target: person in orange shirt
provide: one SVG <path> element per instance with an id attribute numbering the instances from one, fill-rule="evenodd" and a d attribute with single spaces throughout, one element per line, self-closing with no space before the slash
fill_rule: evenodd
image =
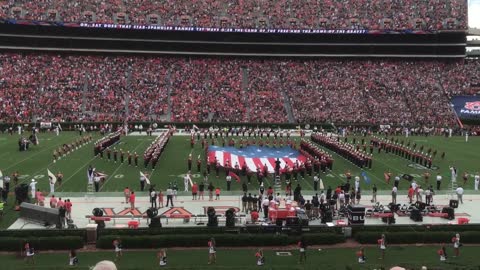
<path id="1" fill-rule="evenodd" d="M 129 187 L 125 187 L 124 191 L 125 203 L 129 203 L 130 195 L 131 192 L 130 191 Z"/>
<path id="2" fill-rule="evenodd" d="M 221 191 L 219 187 L 218 186 L 215 190 L 216 198 L 216 200 L 219 200 L 220 198 L 220 191 Z"/>
<path id="3" fill-rule="evenodd" d="M 162 191 L 163 190 L 159 190 L 158 192 L 159 208 L 163 208 L 164 207 L 163 203 L 164 199 L 164 195 Z"/>
<path id="4" fill-rule="evenodd" d="M 134 191 L 131 191 L 130 197 L 129 200 L 131 207 L 132 210 L 135 209 L 135 199 L 136 197 Z"/>
<path id="5" fill-rule="evenodd" d="M 409 204 L 410 203 L 414 202 L 413 201 L 413 198 L 415 191 L 411 185 L 408 191 Z"/>

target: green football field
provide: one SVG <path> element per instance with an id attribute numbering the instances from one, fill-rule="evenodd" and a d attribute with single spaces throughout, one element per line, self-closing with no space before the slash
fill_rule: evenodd
<path id="1" fill-rule="evenodd" d="M 155 137 L 133 136 L 122 137 L 120 142 L 115 147 L 124 151 L 136 152 L 140 155 L 138 168 L 117 162 L 110 161 L 93 156 L 93 142 L 74 151 L 54 164 L 52 158 L 53 150 L 65 143 L 69 143 L 80 137 L 77 132 L 65 132 L 58 136 L 43 133 L 39 135 L 40 142 L 39 146 L 31 146 L 28 152 L 19 152 L 17 143 L 18 135 L 0 135 L 0 170 L 5 174 L 11 175 L 15 171 L 19 171 L 21 182 L 28 183 L 34 177 L 38 182 L 37 187 L 44 191 L 49 191 L 47 172 L 47 167 L 54 173 L 61 171 L 64 175 L 62 186 L 56 186 L 56 192 L 85 192 L 87 188 L 87 168 L 91 163 L 98 171 L 106 173 L 108 177 L 101 188 L 101 192 L 120 192 L 126 185 L 135 190 L 139 190 L 139 170 L 146 171 L 151 175 L 150 179 L 159 189 L 165 189 L 170 183 L 177 182 L 180 190 L 184 187 L 182 177 L 187 171 L 187 160 L 188 154 L 192 153 L 193 159 L 193 166 L 192 171 L 194 180 L 202 180 L 201 175 L 205 169 L 204 152 L 199 142 L 191 150 L 189 136 L 176 136 L 172 137 L 155 170 L 144 169 L 142 157 L 144 151 Z M 374 152 L 373 168 L 366 171 L 371 180 L 370 185 L 362 180 L 361 188 L 365 191 L 369 191 L 374 182 L 380 190 L 390 190 L 392 183 L 386 184 L 383 175 L 385 171 L 390 171 L 394 175 L 411 174 L 420 183 L 424 182 L 421 176 L 426 171 L 431 173 L 430 183 L 434 183 L 435 174 L 440 173 L 444 179 L 442 189 L 447 189 L 450 176 L 449 166 L 457 166 L 459 179 L 464 172 L 474 173 L 480 170 L 480 137 L 470 137 L 468 143 L 461 137 L 446 138 L 442 137 L 409 137 L 409 141 L 417 143 L 418 147 L 424 145 L 425 150 L 429 148 L 436 149 L 438 153 L 433 162 L 434 170 L 412 166 L 412 162 L 395 155 Z M 333 171 L 320 175 L 326 188 L 330 186 L 334 187 L 346 180 L 344 174 L 348 169 L 354 176 L 360 174 L 361 170 L 338 155 L 332 153 L 334 160 Z M 219 186 L 222 190 L 226 190 L 225 175 L 222 171 L 217 179 L 213 169 L 209 179 L 215 186 Z M 313 177 L 307 177 L 298 181 L 304 190 L 313 190 Z M 199 154 L 203 160 L 200 174 L 196 169 L 196 160 Z M 473 189 L 473 175 L 470 175 L 464 189 Z M 254 175 L 249 190 L 258 188 Z M 400 184 L 400 190 L 406 190 L 409 184 L 405 181 Z M 241 185 L 234 182 L 232 186 L 232 190 L 241 190 Z M 266 181 L 267 186 L 273 183 L 271 175 Z M 446 153 L 445 159 L 439 158 L 442 152 Z M 100 135 L 94 133 L 94 138 L 98 139 Z M 242 176 L 242 181 L 247 180 Z"/>
<path id="2" fill-rule="evenodd" d="M 255 249 L 222 250 L 221 246 L 217 250 L 217 264 L 208 266 L 208 254 L 206 249 L 180 250 L 167 250 L 168 266 L 160 268 L 156 256 L 157 251 L 125 251 L 123 256 L 117 263 L 118 269 L 193 269 L 236 269 L 240 270 L 255 269 L 367 269 L 389 269 L 393 266 L 399 265 L 409 269 L 419 269 L 423 266 L 428 266 L 428 269 L 479 269 L 480 265 L 478 258 L 479 247 L 463 247 L 460 257 L 454 258 L 451 247 L 446 248 L 449 257 L 446 262 L 440 262 L 436 252 L 440 247 L 434 246 L 419 247 L 411 246 L 406 247 L 394 246 L 388 248 L 384 261 L 379 259 L 379 252 L 377 248 L 366 248 L 365 253 L 367 260 L 367 264 L 358 264 L 356 256 L 358 249 L 346 248 L 308 249 L 307 254 L 307 261 L 304 265 L 298 263 L 299 255 L 297 250 L 291 250 L 291 256 L 278 256 L 275 250 L 265 250 L 265 265 L 261 267 L 256 266 Z M 102 260 L 115 260 L 114 251 L 101 251 L 99 252 L 78 252 L 79 265 L 75 267 L 68 266 L 68 253 L 44 253 L 40 252 L 35 256 L 35 266 L 26 264 L 21 257 L 12 254 L 6 255 L 0 255 L 3 270 L 34 269 L 87 269 Z"/>
<path id="3" fill-rule="evenodd" d="M 4 175 L 18 171 L 20 175 L 20 183 L 29 183 L 33 177 L 38 181 L 37 187 L 44 192 L 49 193 L 47 167 L 54 173 L 61 171 L 64 175 L 62 186 L 56 186 L 56 192 L 61 192 L 66 196 L 78 196 L 87 191 L 87 168 L 90 164 L 109 176 L 99 190 L 106 196 L 118 195 L 127 186 L 136 191 L 140 190 L 139 183 L 139 174 L 140 170 L 146 171 L 151 175 L 150 180 L 159 188 L 165 190 L 170 183 L 177 183 L 180 191 L 183 190 L 183 176 L 187 171 L 187 159 L 190 152 L 194 158 L 192 171 L 194 180 L 201 181 L 202 175 L 196 171 L 196 160 L 199 154 L 203 160 L 201 172 L 205 170 L 204 151 L 198 142 L 192 150 L 189 136 L 175 136 L 171 138 L 154 171 L 143 169 L 143 152 L 155 137 L 133 136 L 122 137 L 120 142 L 115 147 L 124 151 L 137 152 L 140 156 L 138 168 L 117 162 L 110 161 L 93 156 L 93 141 L 100 138 L 100 134 L 93 134 L 94 140 L 88 144 L 76 150 L 54 163 L 52 158 L 53 150 L 66 143 L 70 143 L 79 138 L 79 134 L 74 132 L 65 132 L 58 136 L 48 132 L 39 134 L 40 145 L 31 146 L 28 152 L 18 152 L 18 135 L 0 134 L 0 169 Z M 449 188 L 450 171 L 449 166 L 457 166 L 459 177 L 465 172 L 473 173 L 480 170 L 480 137 L 470 137 L 467 144 L 464 137 L 457 137 L 447 138 L 439 137 L 413 137 L 407 138 L 412 144 L 416 142 L 419 147 L 436 149 L 438 153 L 433 165 L 438 168 L 432 170 L 412 166 L 411 162 L 396 155 L 374 152 L 373 168 L 365 171 L 372 181 L 368 184 L 362 180 L 361 185 L 364 194 L 369 193 L 372 184 L 376 184 L 381 193 L 388 194 L 393 183 L 387 184 L 383 175 L 386 170 L 392 172 L 393 176 L 397 175 L 410 174 L 415 177 L 416 181 L 423 185 L 424 181 L 421 175 L 428 170 L 431 174 L 430 183 L 434 184 L 434 177 L 439 172 L 444 178 L 442 190 L 446 192 Z M 354 176 L 360 174 L 361 170 L 332 152 L 334 160 L 333 170 L 319 176 L 323 179 L 325 189 L 329 186 L 333 188 L 346 181 L 344 173 L 349 170 Z M 226 189 L 225 175 L 222 171 L 217 179 L 213 169 L 209 179 L 213 185 L 222 189 L 222 194 L 227 194 Z M 298 181 L 306 194 L 313 194 L 313 177 L 308 176 Z M 8 211 L 0 220 L 0 228 L 7 228 L 16 218 L 16 214 Z M 241 184 L 233 182 L 231 194 L 241 194 Z M 465 188 L 470 193 L 473 188 L 473 175 L 470 175 Z M 409 183 L 402 179 L 399 192 L 405 194 Z M 248 191 L 257 190 L 258 186 L 254 175 Z M 13 207 L 13 192 L 9 197 L 9 207 Z M 271 175 L 266 181 L 267 187 L 273 183 Z M 446 153 L 445 159 L 439 158 L 442 152 Z M 242 177 L 242 181 L 246 181 L 246 177 Z M 349 137 L 349 143 L 354 138 Z"/>

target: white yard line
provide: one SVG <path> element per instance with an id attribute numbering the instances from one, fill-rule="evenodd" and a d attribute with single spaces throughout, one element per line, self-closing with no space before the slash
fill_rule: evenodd
<path id="1" fill-rule="evenodd" d="M 62 141 L 62 142 L 51 147 L 44 149 L 39 152 L 29 156 L 24 159 L 21 160 L 8 167 L 3 169 L 5 171 L 6 171 L 11 168 L 30 159 L 31 159 L 36 156 L 48 150 L 49 150 L 53 149 L 65 143 L 65 141 Z"/>
<path id="2" fill-rule="evenodd" d="M 100 192 L 114 176 L 116 172 L 120 169 L 123 164 L 120 164 L 115 170 L 109 177 L 102 185 L 99 189 L 99 193 Z M 136 149 L 145 143 L 144 141 L 140 142 L 132 151 L 133 152 L 135 152 Z"/>

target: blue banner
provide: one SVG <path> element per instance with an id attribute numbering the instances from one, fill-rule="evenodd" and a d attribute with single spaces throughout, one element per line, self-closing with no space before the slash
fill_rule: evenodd
<path id="1" fill-rule="evenodd" d="M 480 96 L 457 96 L 452 98 L 451 103 L 457 115 L 461 120 L 464 119 L 480 119 Z"/>

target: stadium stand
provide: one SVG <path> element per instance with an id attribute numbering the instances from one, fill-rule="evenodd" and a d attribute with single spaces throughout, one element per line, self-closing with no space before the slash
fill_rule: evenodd
<path id="1" fill-rule="evenodd" d="M 386 29 L 403 30 L 407 29 L 426 30 L 467 30 L 467 0 L 451 0 L 447 1 L 433 0 L 401 0 L 397 1 L 369 0 L 329 0 L 299 1 L 286 0 L 272 1 L 262 1 L 240 0 L 235 1 L 203 0 L 194 1 L 186 0 L 165 1 L 143 0 L 124 1 L 118 0 L 107 0 L 103 1 L 93 0 L 76 1 L 54 0 L 31 1 L 25 0 L 7 0 L 0 4 L 0 18 L 4 19 L 73 22 L 86 22 L 132 24 L 152 24 L 168 26 L 183 26 L 237 28 L 312 29 L 369 29 L 373 30 Z"/>
<path id="2" fill-rule="evenodd" d="M 126 117 L 131 121 L 222 122 L 283 123 L 288 122 L 311 123 L 339 123 L 409 125 L 422 125 L 442 127 L 455 125 L 455 117 L 449 105 L 449 98 L 454 95 L 473 94 L 471 84 L 477 82 L 480 74 L 480 61 L 471 59 L 457 61 L 325 59 L 311 60 L 271 60 L 235 58 L 182 58 L 155 56 L 105 56 L 4 53 L 0 55 L 0 119 L 4 122 L 28 122 L 35 118 L 51 121 L 123 121 Z"/>

